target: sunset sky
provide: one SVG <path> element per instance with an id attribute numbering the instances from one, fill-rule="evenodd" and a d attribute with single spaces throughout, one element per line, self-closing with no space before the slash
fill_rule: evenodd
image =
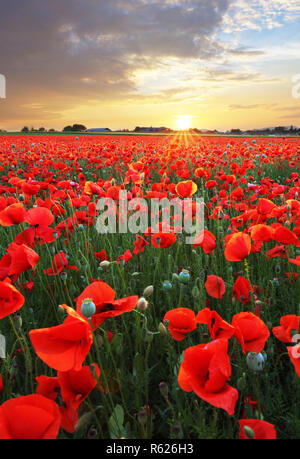
<path id="1" fill-rule="evenodd" d="M 174 129 L 179 116 L 190 116 L 191 128 L 224 130 L 235 128 L 242 129 L 294 125 L 300 127 L 300 98 L 292 98 L 292 76 L 300 74 L 300 0 L 67 0 L 11 0 L 2 4 L 0 12 L 0 73 L 6 77 L 6 99 L 0 99 L 0 128 L 12 131 L 27 126 L 61 129 L 68 124 L 81 123 L 90 128 L 132 129 L 136 126 L 166 126 Z"/>

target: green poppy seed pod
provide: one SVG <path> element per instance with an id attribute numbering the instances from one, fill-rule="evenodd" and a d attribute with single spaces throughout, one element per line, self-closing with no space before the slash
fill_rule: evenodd
<path id="1" fill-rule="evenodd" d="M 246 361 L 247 365 L 249 369 L 255 372 L 259 372 L 263 371 L 265 363 L 265 360 L 262 354 L 260 353 L 256 353 L 250 352 L 247 354 Z"/>
<path id="2" fill-rule="evenodd" d="M 153 287 L 154 286 L 150 285 L 146 287 L 143 292 L 143 296 L 146 297 L 151 296 L 153 292 Z"/>
<path id="3" fill-rule="evenodd" d="M 109 261 L 105 260 L 101 262 L 99 266 L 102 268 L 107 268 L 111 263 Z"/>
<path id="4" fill-rule="evenodd" d="M 163 382 L 159 383 L 159 389 L 162 396 L 166 398 L 168 397 L 168 386 L 166 382 Z"/>
<path id="5" fill-rule="evenodd" d="M 65 282 L 66 282 L 67 278 L 67 273 L 65 272 L 61 272 L 60 275 L 62 281 Z"/>
<path id="6" fill-rule="evenodd" d="M 148 302 L 144 297 L 140 297 L 138 300 L 136 307 L 137 309 L 141 311 L 145 311 L 148 307 Z"/>
<path id="7" fill-rule="evenodd" d="M 75 426 L 75 430 L 79 430 L 85 427 L 90 423 L 93 418 L 93 413 L 89 412 L 84 414 L 78 419 L 78 420 Z"/>
<path id="8" fill-rule="evenodd" d="M 171 282 L 167 280 L 163 282 L 162 287 L 165 292 L 167 292 L 173 289 L 171 288 L 173 287 Z"/>
<path id="9" fill-rule="evenodd" d="M 244 431 L 246 436 L 250 439 L 254 439 L 255 437 L 255 436 L 254 432 L 252 428 L 246 425 L 245 427 L 244 425 Z"/>
<path id="10" fill-rule="evenodd" d="M 290 335 L 292 338 L 299 333 L 297 331 L 296 329 L 293 329 L 290 331 Z"/>
<path id="11" fill-rule="evenodd" d="M 25 199 L 23 194 L 20 194 L 19 196 L 19 200 L 21 201 L 25 201 L 23 200 Z"/>
<path id="12" fill-rule="evenodd" d="M 158 327 L 158 330 L 161 336 L 167 336 L 168 334 L 168 332 L 164 324 L 161 322 Z"/>
<path id="13" fill-rule="evenodd" d="M 94 315 L 96 311 L 96 307 L 92 299 L 86 298 L 88 299 L 84 299 L 81 305 L 81 314 L 85 317 L 89 318 L 93 316 Z"/>
<path id="14" fill-rule="evenodd" d="M 178 277 L 180 282 L 186 284 L 184 283 L 188 283 L 190 279 L 190 275 L 189 271 L 185 270 L 182 270 L 179 275 Z"/>
<path id="15" fill-rule="evenodd" d="M 17 315 L 13 317 L 13 319 L 15 326 L 17 330 L 20 330 L 22 326 L 22 317 L 19 315 Z"/>

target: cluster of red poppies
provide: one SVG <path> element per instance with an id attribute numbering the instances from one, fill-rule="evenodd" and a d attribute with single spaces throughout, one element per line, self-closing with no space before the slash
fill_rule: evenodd
<path id="1" fill-rule="evenodd" d="M 195 238 L 193 248 L 212 256 L 219 243 L 227 262 L 239 262 L 264 251 L 264 244 L 271 242 L 275 246 L 264 252 L 265 259 L 284 258 L 293 266 L 300 266 L 300 254 L 294 250 L 300 246 L 300 213 L 299 140 L 241 139 L 191 137 L 188 141 L 179 137 L 46 137 L 0 136 L 0 225 L 7 241 L 9 228 L 19 231 L 7 245 L 6 252 L 0 260 L 0 318 L 8 317 L 22 307 L 34 284 L 36 266 L 41 260 L 35 248 L 50 243 L 54 248 L 60 240 L 66 247 L 76 230 L 93 227 L 98 213 L 96 202 L 101 198 L 114 199 L 118 210 L 117 219 L 122 218 L 119 208 L 119 191 L 126 191 L 128 199 L 139 197 L 176 199 L 193 198 L 199 195 L 205 198 L 205 219 L 221 221 L 227 234 L 221 238 L 205 228 Z M 91 283 L 76 299 L 77 310 L 62 304 L 67 316 L 63 323 L 53 327 L 30 330 L 29 337 L 38 357 L 58 373 L 55 377 L 37 376 L 36 393 L 8 400 L 0 406 L 0 438 L 56 438 L 61 427 L 72 434 L 78 420 L 78 407 L 94 388 L 101 376 L 97 364 L 83 365 L 93 343 L 93 333 L 105 320 L 133 310 L 137 305 L 138 295 L 115 300 L 116 293 L 109 285 L 96 279 L 90 279 Z M 261 353 L 270 334 L 268 328 L 261 319 L 258 305 L 254 312 L 243 312 L 233 315 L 231 325 L 208 306 L 196 314 L 190 308 L 176 308 L 167 312 L 164 319 L 173 338 L 180 341 L 199 324 L 206 324 L 211 336 L 211 342 L 196 345 L 185 350 L 177 381 L 184 391 L 193 392 L 212 405 L 233 414 L 238 395 L 237 390 L 227 384 L 231 374 L 228 346 L 230 338 L 235 337 L 244 352 Z M 128 247 L 114 262 L 124 264 L 150 246 L 156 249 L 166 249 L 176 243 L 180 223 L 173 217 L 170 225 L 160 222 L 155 228 L 149 227 L 143 235 L 137 234 L 132 247 Z M 274 336 L 286 343 L 292 342 L 291 330 L 299 332 L 299 318 L 296 314 L 282 317 L 279 327 L 273 328 Z M 70 264 L 63 250 L 57 250 L 53 257 L 52 266 L 44 269 L 45 276 L 55 276 L 69 270 L 78 270 L 77 266 Z M 242 304 L 246 304 L 259 287 L 250 285 L 249 279 L 239 275 L 231 292 Z M 207 276 L 205 286 L 208 296 L 221 300 L 226 290 L 223 278 L 212 274 Z M 98 262 L 111 261 L 104 249 L 97 253 L 88 241 L 87 248 Z M 82 314 L 81 307 L 85 300 L 90 300 L 96 308 L 90 319 Z M 247 420 L 247 424 L 258 436 L 264 421 Z M 300 362 L 291 346 L 287 350 L 300 377 Z M 32 273 L 25 285 L 19 282 L 23 272 Z M 265 174 L 271 167 L 278 172 L 277 179 Z M 59 388 L 64 405 L 55 403 Z M 288 272 L 287 277 L 297 280 L 298 272 Z M 191 206 L 192 216 L 196 219 L 196 201 Z M 279 179 L 287 169 L 290 174 L 283 180 Z M 241 439 L 247 434 L 241 431 Z M 245 420 L 240 420 L 241 429 Z M 30 427 L 26 421 L 30 417 Z"/>

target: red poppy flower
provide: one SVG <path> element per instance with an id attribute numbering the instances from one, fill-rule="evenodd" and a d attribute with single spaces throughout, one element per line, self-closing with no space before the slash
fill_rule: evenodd
<path id="1" fill-rule="evenodd" d="M 276 242 L 286 245 L 294 244 L 296 247 L 300 247 L 300 243 L 298 237 L 291 231 L 287 228 L 283 226 L 279 226 L 275 228 L 273 238 Z"/>
<path id="2" fill-rule="evenodd" d="M 91 366 L 83 366 L 78 372 L 73 369 L 68 371 L 58 371 L 57 378 L 61 391 L 62 400 L 67 404 L 72 403 L 74 407 L 78 408 L 81 403 L 85 400 L 96 385 L 97 381 L 91 370 Z M 92 364 L 94 368 L 93 372 L 94 371 L 98 379 L 101 373 L 97 364 Z"/>
<path id="3" fill-rule="evenodd" d="M 251 240 L 249 235 L 242 232 L 238 232 L 233 234 L 229 240 L 226 245 L 224 254 L 225 258 L 229 261 L 240 261 L 247 257 L 251 250 Z"/>
<path id="4" fill-rule="evenodd" d="M 95 305 L 96 311 L 91 320 L 93 327 L 97 328 L 99 326 L 108 318 L 115 317 L 127 312 L 131 312 L 135 307 L 138 300 L 138 296 L 132 296 L 116 300 L 115 297 L 116 293 L 109 285 L 104 282 L 94 282 L 87 287 L 76 300 L 77 312 L 81 315 L 81 307 L 83 300 L 88 298 L 92 300 Z"/>
<path id="5" fill-rule="evenodd" d="M 21 396 L 5 401 L 0 407 L 0 439 L 55 439 L 59 432 L 61 417 L 58 406 L 54 401 L 38 394 L 31 394 L 33 395 Z"/>
<path id="6" fill-rule="evenodd" d="M 68 264 L 68 260 L 66 254 L 62 251 L 60 251 L 58 255 L 57 253 L 53 258 L 52 264 L 52 268 L 45 269 L 44 272 L 49 276 L 57 275 L 63 271 L 67 270 L 67 269 L 79 271 L 79 269 L 75 266 L 71 266 Z"/>
<path id="7" fill-rule="evenodd" d="M 149 242 L 148 242 L 141 236 L 137 234 L 136 236 L 136 240 L 134 242 L 134 247 L 135 247 L 133 251 L 134 254 L 138 254 L 144 251 L 144 247 L 147 245 L 149 245 Z"/>
<path id="8" fill-rule="evenodd" d="M 230 324 L 223 320 L 221 316 L 215 311 L 211 311 L 209 308 L 205 308 L 197 313 L 196 319 L 197 323 L 203 324 L 207 324 L 210 335 L 213 340 L 218 339 L 228 339 L 234 334 L 235 330 Z"/>
<path id="9" fill-rule="evenodd" d="M 170 233 L 158 232 L 154 234 L 153 233 L 151 240 L 153 247 L 158 248 L 167 248 L 171 246 L 171 245 L 175 243 L 177 238 L 175 233 Z"/>
<path id="10" fill-rule="evenodd" d="M 209 254 L 215 249 L 216 245 L 216 237 L 209 231 L 205 229 L 204 229 L 196 236 L 194 241 L 193 244 L 193 248 L 195 248 L 198 246 L 202 247 L 205 253 Z"/>
<path id="11" fill-rule="evenodd" d="M 50 210 L 44 207 L 37 207 L 31 209 L 27 211 L 26 215 L 25 220 L 29 225 L 37 227 L 38 226 L 50 226 L 54 221 L 54 217 Z"/>
<path id="12" fill-rule="evenodd" d="M 297 265 L 300 266 L 300 255 L 297 255 L 295 259 L 293 259 L 289 258 L 288 260 L 289 262 Z"/>
<path id="13" fill-rule="evenodd" d="M 245 426 L 248 426 L 253 431 L 254 435 L 254 439 L 277 439 L 277 434 L 274 425 L 262 420 L 254 419 L 242 419 L 238 421 L 240 429 L 239 435 L 239 439 L 249 439 L 245 431 Z"/>
<path id="14" fill-rule="evenodd" d="M 226 384 L 231 375 L 231 367 L 228 355 L 228 341 L 223 339 L 218 339 L 205 344 L 200 344 L 196 346 L 187 348 L 184 352 L 184 358 L 179 370 L 178 377 L 178 383 L 182 390 L 189 392 L 193 391 L 198 396 L 215 407 L 224 409 L 230 415 L 234 415 L 235 406 L 238 399 L 238 391 L 234 388 Z"/>
<path id="15" fill-rule="evenodd" d="M 19 245 L 13 242 L 10 245 L 7 250 L 7 254 L 0 260 L 0 279 L 4 280 L 3 279 L 9 276 L 12 276 L 13 281 L 16 281 L 23 272 L 34 268 L 39 260 L 39 255 L 33 250 L 29 247 L 23 244 Z"/>
<path id="16" fill-rule="evenodd" d="M 181 341 L 184 339 L 186 334 L 196 329 L 197 325 L 195 314 L 191 309 L 181 307 L 168 311 L 163 318 L 163 322 L 168 321 L 168 329 L 174 340 Z"/>
<path id="17" fill-rule="evenodd" d="M 0 282 L 0 319 L 1 319 L 15 312 L 20 309 L 23 305 L 25 301 L 24 297 L 11 283 L 10 279 L 8 278 Z"/>
<path id="18" fill-rule="evenodd" d="M 267 225 L 262 224 L 258 224 L 251 228 L 251 237 L 253 241 L 258 242 L 268 242 L 272 240 L 273 238 L 273 233 L 274 231 L 272 227 Z"/>
<path id="19" fill-rule="evenodd" d="M 208 275 L 205 283 L 205 287 L 207 292 L 211 297 L 219 299 L 223 299 L 222 298 L 225 292 L 225 284 L 222 278 L 215 275 Z"/>
<path id="20" fill-rule="evenodd" d="M 22 203 L 14 203 L 7 207 L 3 210 L 0 213 L 0 223 L 1 225 L 6 227 L 21 223 L 24 221 L 26 214 L 26 210 L 23 205 Z"/>
<path id="21" fill-rule="evenodd" d="M 183 181 L 177 184 L 175 188 L 177 195 L 184 198 L 190 197 L 197 192 L 197 185 L 191 180 L 186 180 L 188 181 Z"/>
<path id="22" fill-rule="evenodd" d="M 235 282 L 233 289 L 232 295 L 236 297 L 244 304 L 244 303 L 248 303 L 250 299 L 251 286 L 248 280 L 242 276 L 238 276 L 238 277 Z"/>
<path id="23" fill-rule="evenodd" d="M 59 371 L 67 371 L 73 369 L 79 372 L 93 342 L 92 332 L 88 320 L 77 314 L 75 310 L 65 305 L 60 305 L 66 309 L 68 316 L 61 325 L 48 328 L 31 330 L 29 334 L 32 344 L 38 356 L 50 367 Z"/>
<path id="24" fill-rule="evenodd" d="M 273 327 L 272 331 L 276 338 L 285 343 L 289 343 L 293 341 L 292 340 L 291 331 L 294 330 L 298 333 L 299 333 L 299 316 L 292 314 L 290 315 L 286 315 L 281 317 L 280 322 L 280 326 Z"/>
<path id="25" fill-rule="evenodd" d="M 300 344 L 297 344 L 293 346 L 287 346 L 287 349 L 290 359 L 294 366 L 297 375 L 300 379 Z"/>
<path id="26" fill-rule="evenodd" d="M 247 351 L 257 353 L 261 352 L 264 348 L 266 342 L 270 335 L 268 328 L 265 324 L 259 317 L 254 314 L 250 312 L 242 312 L 233 316 L 231 325 L 235 327 L 236 331 L 234 335 L 241 345 L 244 353 Z"/>

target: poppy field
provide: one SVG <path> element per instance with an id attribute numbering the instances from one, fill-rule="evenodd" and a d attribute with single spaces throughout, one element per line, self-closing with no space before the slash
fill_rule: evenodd
<path id="1" fill-rule="evenodd" d="M 0 135 L 0 438 L 65 439 L 300 439 L 300 333 L 299 329 L 300 309 L 299 269 L 300 261 L 300 140 L 296 138 L 205 137 L 181 134 L 174 136 L 63 136 Z M 131 202 L 143 202 L 144 216 L 152 214 L 147 203 L 164 200 L 158 214 L 159 221 L 151 227 L 151 219 L 142 231 L 126 231 L 125 220 L 131 218 L 138 229 L 139 221 L 136 209 L 121 210 L 120 191 Z M 163 210 L 166 200 L 187 204 L 191 221 L 202 225 L 192 236 L 192 244 L 186 241 L 186 213 L 181 220 L 172 210 L 169 221 L 165 221 Z M 114 231 L 103 232 L 99 199 L 110 201 L 106 216 L 115 218 Z"/>

